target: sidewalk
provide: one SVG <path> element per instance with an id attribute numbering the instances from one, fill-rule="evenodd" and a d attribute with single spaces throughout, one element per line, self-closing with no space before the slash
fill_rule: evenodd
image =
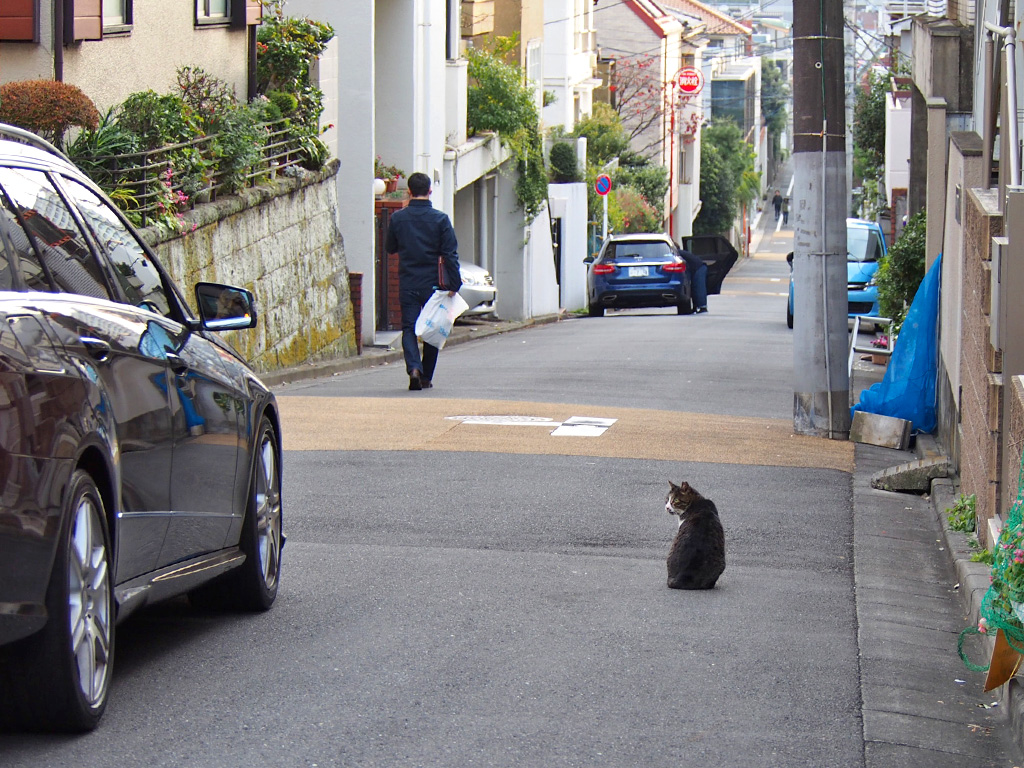
<path id="1" fill-rule="evenodd" d="M 940 453 L 932 435 L 917 436 L 913 451 L 901 451 L 857 443 L 853 479 L 854 573 L 861 666 L 862 711 L 866 768 L 992 768 L 1023 765 L 1024 698 L 1016 681 L 988 693 L 983 692 L 985 674 L 968 671 L 956 652 L 961 629 L 977 624 L 979 606 L 989 583 L 987 566 L 971 562 L 965 534 L 949 531 L 945 513 L 959 494 L 956 478 L 934 480 L 930 496 L 872 489 L 871 478 L 884 469 Z M 760 247 L 779 249 L 775 240 L 791 236 L 791 224 L 780 226 L 767 208 L 754 235 L 754 253 Z M 856 402 L 860 392 L 883 378 L 884 369 L 857 358 L 851 374 L 850 388 Z M 987 661 L 988 649 L 977 643 L 972 657 L 978 664 Z"/>

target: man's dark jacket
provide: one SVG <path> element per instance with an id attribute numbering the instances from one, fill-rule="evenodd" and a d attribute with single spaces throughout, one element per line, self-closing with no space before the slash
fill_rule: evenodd
<path id="1" fill-rule="evenodd" d="M 447 214 L 434 208 L 428 199 L 411 199 L 407 207 L 396 212 L 391 217 L 385 245 L 387 253 L 399 253 L 399 279 L 400 291 L 416 291 L 434 288 L 457 291 L 462 284 L 459 268 L 456 235 Z M 440 269 L 438 260 L 439 256 L 444 258 Z"/>

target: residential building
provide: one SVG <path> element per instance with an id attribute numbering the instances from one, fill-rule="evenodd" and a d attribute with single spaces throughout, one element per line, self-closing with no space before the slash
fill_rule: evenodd
<path id="1" fill-rule="evenodd" d="M 494 32 L 499 13 L 487 3 L 452 0 L 374 0 L 366 3 L 341 4 L 331 0 L 290 0 L 287 9 L 290 15 L 303 15 L 330 23 L 336 31 L 336 45 L 332 51 L 340 77 L 323 89 L 328 96 L 323 122 L 337 125 L 337 152 L 342 169 L 338 177 L 338 223 L 345 240 L 349 270 L 362 274 L 362 334 L 367 343 L 390 344 L 398 330 L 394 295 L 388 291 L 388 255 L 382 250 L 389 205 L 401 205 L 401 200 L 382 205 L 373 196 L 374 157 L 401 168 L 405 174 L 422 171 L 433 179 L 432 203 L 451 217 L 459 242 L 460 260 L 487 268 L 499 288 L 497 313 L 512 320 L 558 310 L 558 291 L 550 249 L 550 236 L 529 234 L 515 196 L 515 171 L 499 138 L 491 134 L 467 135 L 467 60 L 460 54 L 464 45 Z M 536 16 L 537 36 L 543 35 L 543 16 Z M 520 4 L 533 19 L 531 4 Z M 538 252 L 547 244 L 547 257 Z"/>
<path id="2" fill-rule="evenodd" d="M 543 89 L 547 97 L 542 114 L 542 121 L 546 127 L 562 125 L 570 133 L 580 119 L 591 114 L 595 88 L 599 88 L 602 81 L 594 75 L 597 62 L 594 22 L 594 4 L 588 0 L 545 0 L 544 10 Z"/>
<path id="3" fill-rule="evenodd" d="M 258 1 L 198 0 L 193 3 L 167 3 L 160 0 L 125 0 L 105 2 L 38 0 L 0 4 L 0 82 L 37 79 L 56 79 L 78 86 L 102 111 L 118 104 L 131 94 L 149 89 L 166 93 L 175 85 L 177 69 L 185 66 L 200 67 L 232 86 L 241 99 L 254 94 L 255 63 L 253 42 L 261 11 Z"/>

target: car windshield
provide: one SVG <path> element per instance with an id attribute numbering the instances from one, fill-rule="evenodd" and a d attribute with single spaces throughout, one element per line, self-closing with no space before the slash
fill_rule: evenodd
<path id="1" fill-rule="evenodd" d="M 662 241 L 652 241 L 644 242 L 623 242 L 610 244 L 604 258 L 605 261 L 615 261 L 623 259 L 635 261 L 663 261 L 672 260 L 674 254 L 669 244 Z"/>
<path id="2" fill-rule="evenodd" d="M 876 262 L 882 257 L 882 245 L 877 230 L 865 228 L 848 227 L 847 232 L 848 262 Z"/>

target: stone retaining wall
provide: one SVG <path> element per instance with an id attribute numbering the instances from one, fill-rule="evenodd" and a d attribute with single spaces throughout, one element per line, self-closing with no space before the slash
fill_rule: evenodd
<path id="1" fill-rule="evenodd" d="M 199 280 L 244 286 L 257 296 L 259 319 L 256 329 L 222 334 L 260 372 L 356 354 L 355 326 L 344 247 L 335 216 L 337 205 L 335 178 L 339 163 L 335 159 L 319 172 L 305 172 L 298 178 L 282 178 L 196 208 L 185 215 L 186 227 L 195 229 L 181 236 L 152 226 L 141 231 L 195 308 L 192 287 Z"/>

